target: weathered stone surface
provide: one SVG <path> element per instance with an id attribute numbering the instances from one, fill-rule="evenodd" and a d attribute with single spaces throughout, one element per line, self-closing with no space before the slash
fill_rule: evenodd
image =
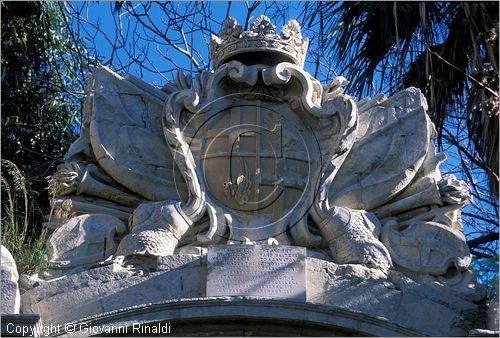
<path id="1" fill-rule="evenodd" d="M 18 274 L 16 264 L 11 253 L 2 245 L 1 250 L 0 280 L 1 290 L 1 314 L 18 314 L 20 309 L 20 294 L 18 284 L 19 275 Z"/>
<path id="2" fill-rule="evenodd" d="M 359 124 L 356 141 L 339 171 L 331 188 L 330 195 L 330 202 L 334 205 L 340 205 L 356 209 L 369 210 L 382 205 L 387 202 L 411 182 L 423 162 L 427 153 L 433 127 L 425 113 L 427 106 L 424 98 L 417 88 L 409 88 L 389 98 L 376 97 L 370 101 L 366 99 L 358 105 L 358 120 Z"/>
<path id="3" fill-rule="evenodd" d="M 195 299 L 184 299 L 173 301 L 167 301 L 115 311 L 87 318 L 76 324 L 85 328 L 91 325 L 95 326 L 97 332 L 105 332 L 113 327 L 119 327 L 128 334 L 147 335 L 148 329 L 153 330 L 159 326 L 171 329 L 171 334 L 177 336 L 329 336 L 338 336 L 342 337 L 357 336 L 421 336 L 418 333 L 388 322 L 381 318 L 374 318 L 358 313 L 353 313 L 337 308 L 326 307 L 315 304 L 300 303 L 281 300 L 265 299 L 254 297 L 211 297 Z"/>
<path id="4" fill-rule="evenodd" d="M 420 285 L 398 272 L 390 270 L 388 277 L 376 269 L 371 269 L 358 265 L 337 265 L 331 262 L 308 259 L 308 301 L 321 304 L 326 304 L 348 310 L 359 312 L 380 318 L 420 333 L 432 336 L 449 335 L 463 335 L 466 331 L 459 325 L 456 314 L 466 310 L 476 309 L 477 305 L 456 296 L 444 287 L 433 289 Z M 317 271 L 313 275 L 312 270 Z"/>
<path id="5" fill-rule="evenodd" d="M 316 306 L 324 311 L 341 311 L 351 318 L 374 318 L 390 325 L 395 325 L 401 328 L 401 335 L 415 333 L 434 336 L 453 335 L 464 335 L 472 328 L 463 327 L 459 319 L 461 311 L 477 311 L 478 306 L 467 300 L 456 296 L 447 287 L 431 288 L 418 284 L 400 273 L 390 270 L 388 275 L 378 269 L 368 268 L 358 264 L 340 265 L 316 258 L 306 257 L 306 302 L 286 301 L 299 307 L 308 306 Z M 151 272 L 143 269 L 111 264 L 53 280 L 39 282 L 38 286 L 24 293 L 22 297 L 22 311 L 39 313 L 44 322 L 59 323 L 73 322 L 104 313 L 126 311 L 144 306 L 152 308 L 170 300 L 189 299 L 205 300 L 214 299 L 206 296 L 207 266 L 206 256 L 174 255 L 160 258 L 159 271 Z M 263 309 L 268 309 L 273 300 L 260 298 L 259 301 L 250 301 L 255 312 L 249 310 L 248 314 L 262 312 L 259 308 L 260 301 Z M 222 297 L 227 301 L 240 300 L 241 306 L 245 306 L 245 297 Z M 361 331 L 367 334 L 377 334 L 378 331 Z M 139 321 L 140 317 L 137 313 L 134 318 Z"/>
<path id="6" fill-rule="evenodd" d="M 162 258 L 161 271 L 155 272 L 150 272 L 141 268 L 127 268 L 115 263 L 82 272 L 69 275 L 59 279 L 39 282 L 39 286 L 32 289 L 23 294 L 23 311 L 41 314 L 43 322 L 60 323 L 72 322 L 99 313 L 130 307 L 140 304 L 154 303 L 162 299 L 174 299 L 203 297 L 205 292 L 206 274 L 206 264 L 202 266 L 202 258 L 194 256 L 179 257 L 174 255 Z"/>
<path id="7" fill-rule="evenodd" d="M 499 332 L 498 330 L 494 331 L 495 330 L 476 329 L 473 329 L 469 331 L 468 336 L 471 337 L 497 337 L 499 336 Z"/>
<path id="8" fill-rule="evenodd" d="M 391 257 L 385 246 L 378 239 L 381 226 L 377 218 L 372 214 L 363 211 L 340 207 L 331 208 L 330 213 L 321 224 L 320 229 L 330 248 L 331 255 L 335 262 L 347 264 L 361 264 L 387 271 L 392 265 Z"/>
<path id="9" fill-rule="evenodd" d="M 434 222 L 414 222 L 404 229 L 399 231 L 397 222 L 388 223 L 385 226 L 382 235 L 382 241 L 390 251 L 395 263 L 404 268 L 434 275 L 444 275 L 451 268 L 455 268 L 461 271 L 465 270 L 471 263 L 470 253 L 464 237 L 462 233 L 452 230 L 445 226 Z M 447 246 L 441 246 L 440 243 L 447 243 Z"/>
<path id="10" fill-rule="evenodd" d="M 208 253 L 207 297 L 226 296 L 249 296 L 306 300 L 305 265 L 306 248 L 287 246 L 234 245 L 229 246 L 209 246 Z"/>
<path id="11" fill-rule="evenodd" d="M 135 256 L 163 256 L 173 254 L 176 247 L 183 234 L 187 231 L 192 222 L 187 221 L 188 217 L 183 213 L 179 202 L 160 202 L 143 204 L 134 211 L 132 218 L 132 226 L 131 233 L 123 238 L 115 255 L 128 257 Z"/>
<path id="12" fill-rule="evenodd" d="M 103 261 L 115 253 L 118 242 L 117 238 L 125 233 L 127 229 L 125 224 L 114 216 L 102 214 L 91 214 L 78 216 L 71 219 L 62 224 L 50 237 L 47 242 L 47 245 L 51 264 L 56 267 L 65 269 L 88 265 Z"/>

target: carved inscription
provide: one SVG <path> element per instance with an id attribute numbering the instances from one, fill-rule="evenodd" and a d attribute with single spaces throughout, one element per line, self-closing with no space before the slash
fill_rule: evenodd
<path id="1" fill-rule="evenodd" d="M 305 283 L 305 263 L 306 249 L 301 247 L 283 246 L 235 245 L 209 246 L 208 254 L 207 296 L 251 296 L 294 299 L 301 300 L 306 300 Z"/>

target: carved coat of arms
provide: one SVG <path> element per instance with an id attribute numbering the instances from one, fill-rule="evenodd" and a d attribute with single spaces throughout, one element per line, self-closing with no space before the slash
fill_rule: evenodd
<path id="1" fill-rule="evenodd" d="M 191 252 L 208 245 L 236 243 L 303 246 L 326 253 L 336 263 L 364 264 L 384 270 L 398 269 L 417 281 L 446 283 L 466 291 L 470 280 L 470 256 L 460 226 L 460 209 L 467 203 L 468 191 L 464 183 L 452 177 L 442 177 L 438 167 L 445 157 L 435 151 L 432 141 L 435 131 L 426 114 L 426 102 L 419 90 L 410 88 L 389 98 L 382 95 L 358 101 L 343 93 L 344 78 L 338 77 L 329 85 L 323 85 L 303 69 L 308 43 L 301 35 L 299 25 L 292 19 L 277 35 L 268 18 L 260 16 L 249 31 L 244 31 L 233 18 L 227 19 L 219 36 L 213 36 L 210 48 L 215 70 L 190 78 L 179 72 L 175 82 L 159 90 L 133 77 L 122 78 L 104 67 L 96 70 L 89 82 L 85 124 L 80 138 L 71 148 L 66 161 L 52 177 L 51 187 L 58 216 L 62 220 L 85 214 L 106 214 L 121 222 L 128 222 L 128 230 L 115 225 L 92 231 L 96 242 L 104 236 L 103 247 L 114 248 L 104 256 L 121 256 L 133 263 L 135 259 Z M 57 229 L 52 238 L 54 264 L 71 267 L 75 253 L 88 257 L 88 265 L 96 259 L 89 251 L 103 249 L 97 246 L 65 250 L 59 246 Z"/>

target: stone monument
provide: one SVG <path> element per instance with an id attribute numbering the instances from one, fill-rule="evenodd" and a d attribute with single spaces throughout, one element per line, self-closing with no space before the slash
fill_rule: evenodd
<path id="1" fill-rule="evenodd" d="M 1 245 L 1 262 L 0 266 L 1 278 L 1 314 L 19 314 L 20 308 L 20 294 L 18 284 L 19 277 L 15 261 L 12 255 L 7 248 Z"/>
<path id="2" fill-rule="evenodd" d="M 342 92 L 346 79 L 338 76 L 330 85 L 322 84 L 303 69 L 308 43 L 295 19 L 288 22 L 278 35 L 268 17 L 260 16 L 247 32 L 232 18 L 226 19 L 218 36 L 212 36 L 210 47 L 214 70 L 190 78 L 179 72 L 174 82 L 158 89 L 132 76 L 123 78 L 105 67 L 97 68 L 88 81 L 84 124 L 79 138 L 71 147 L 64 162 L 50 180 L 56 228 L 49 240 L 50 269 L 25 281 L 21 311 L 39 313 L 44 325 L 63 325 L 65 332 L 102 333 L 120 327 L 114 334 L 159 333 L 166 323 L 175 335 L 360 335 L 435 336 L 463 335 L 478 324 L 469 320 L 481 312 L 485 294 L 470 270 L 471 257 L 461 228 L 460 210 L 468 201 L 468 185 L 452 176 L 443 176 L 438 167 L 446 158 L 434 148 L 435 128 L 426 113 L 427 104 L 419 89 L 410 88 L 389 97 L 383 95 L 357 100 Z"/>

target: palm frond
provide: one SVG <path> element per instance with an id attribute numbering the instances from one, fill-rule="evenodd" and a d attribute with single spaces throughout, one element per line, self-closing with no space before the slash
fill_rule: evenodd
<path id="1" fill-rule="evenodd" d="M 469 140 L 466 150 L 476 157 L 490 177 L 490 193 L 498 197 L 498 2 L 469 3 L 465 2 L 343 2 L 322 4 L 308 7 L 309 13 L 304 13 L 307 25 L 314 26 L 320 17 L 324 33 L 320 42 L 322 48 L 331 50 L 341 67 L 341 74 L 352 80 L 348 92 L 358 96 L 368 95 L 375 82 L 379 83 L 378 91 L 384 91 L 388 94 L 405 87 L 414 86 L 420 88 L 428 99 L 430 115 L 437 128 L 439 146 L 442 142 L 443 129 L 450 112 L 457 112 L 467 128 Z"/>

